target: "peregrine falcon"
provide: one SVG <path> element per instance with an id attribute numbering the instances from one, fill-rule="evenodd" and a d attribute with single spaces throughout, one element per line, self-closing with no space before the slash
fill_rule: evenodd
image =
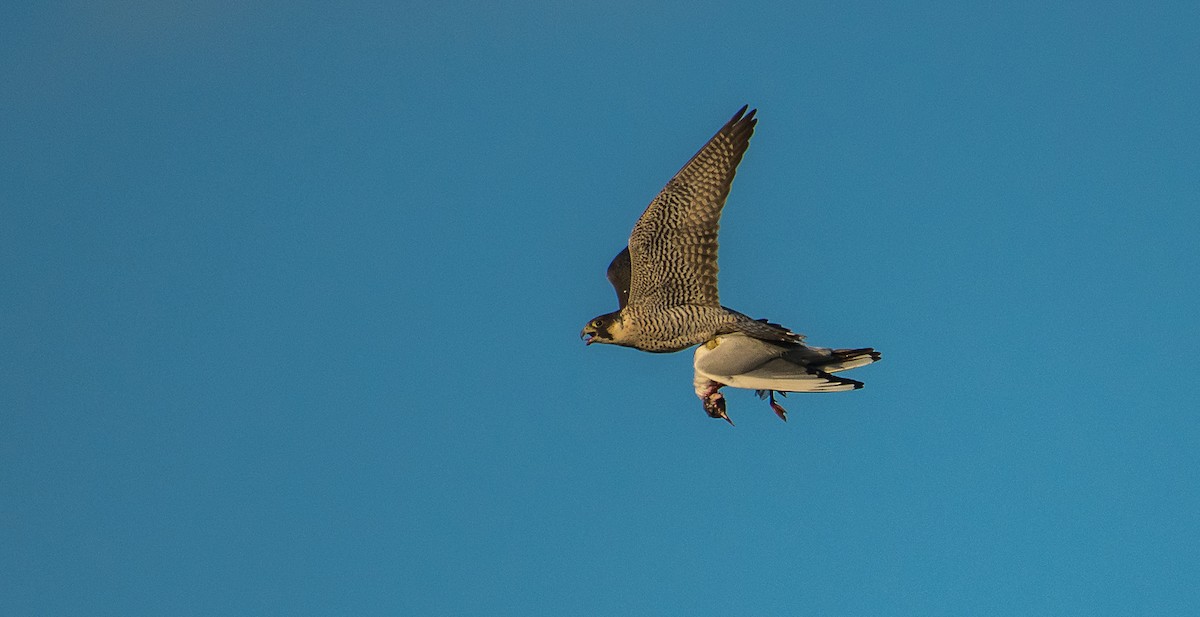
<path id="1" fill-rule="evenodd" d="M 880 359 L 881 355 L 871 348 L 837 349 L 810 347 L 801 343 L 779 343 L 755 339 L 739 332 L 717 336 L 697 348 L 694 354 L 694 388 L 707 413 L 712 417 L 722 418 L 732 423 L 725 411 L 725 400 L 719 389 L 726 386 L 756 390 L 761 397 L 769 399 L 770 406 L 781 419 L 786 421 L 786 410 L 775 401 L 775 393 L 800 392 L 834 392 L 863 388 L 862 382 L 833 375 L 834 373 L 864 366 Z"/>
<path id="2" fill-rule="evenodd" d="M 784 419 L 786 413 L 774 400 L 775 391 L 834 391 L 862 387 L 861 382 L 834 377 L 830 373 L 867 364 L 880 358 L 872 349 L 836 350 L 806 347 L 803 336 L 768 320 L 755 319 L 720 305 L 717 287 L 717 236 L 720 215 L 737 168 L 747 148 L 756 123 L 755 112 L 744 106 L 694 155 L 651 202 L 633 228 L 627 246 L 611 261 L 606 274 L 617 295 L 619 310 L 593 318 L 580 333 L 587 344 L 600 343 L 621 345 L 651 352 L 668 353 L 705 343 L 695 355 L 696 391 L 710 417 L 728 419 L 721 386 L 753 388 L 770 397 L 772 408 Z"/>
<path id="3" fill-rule="evenodd" d="M 666 185 L 635 224 L 627 245 L 608 267 L 608 277 L 617 292 L 620 310 L 593 318 L 580 334 L 589 343 L 617 344 L 651 352 L 674 352 L 708 341 L 716 335 L 740 331 L 758 339 L 798 343 L 802 337 L 781 326 L 754 319 L 720 305 L 717 287 L 718 221 L 738 165 L 747 148 L 756 123 L 755 110 L 740 109 Z"/>

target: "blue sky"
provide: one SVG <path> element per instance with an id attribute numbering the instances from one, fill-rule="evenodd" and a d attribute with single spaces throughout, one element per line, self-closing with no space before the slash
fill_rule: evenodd
<path id="1" fill-rule="evenodd" d="M 1195 384 L 1200 174 L 1200 15 L 1191 3 L 904 3 L 618 3 L 601 9 L 558 5 L 124 2 L 40 3 L 0 8 L 0 264 L 0 613 L 8 615 L 741 615 L 1179 615 L 1199 604 L 1200 425 Z M 868 387 L 852 393 L 788 397 L 786 425 L 748 391 L 728 394 L 735 428 L 705 416 L 691 389 L 691 352 L 662 356 L 580 343 L 579 328 L 616 304 L 603 272 L 651 196 L 739 106 L 757 106 L 761 120 L 723 216 L 720 285 L 724 304 L 806 333 L 815 345 L 878 347 L 885 360 L 855 373 Z"/>

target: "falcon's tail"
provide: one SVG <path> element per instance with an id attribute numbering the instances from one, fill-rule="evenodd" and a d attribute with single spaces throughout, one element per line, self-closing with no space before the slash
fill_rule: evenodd
<path id="1" fill-rule="evenodd" d="M 729 333 L 739 331 L 751 337 L 762 340 L 781 343 L 796 344 L 802 344 L 806 336 L 793 332 L 784 326 L 770 322 L 765 319 L 754 319 L 727 308 L 723 307 L 739 319 L 720 333 Z"/>

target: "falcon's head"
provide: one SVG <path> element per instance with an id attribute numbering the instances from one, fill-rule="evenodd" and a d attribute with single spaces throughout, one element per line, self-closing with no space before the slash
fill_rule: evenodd
<path id="1" fill-rule="evenodd" d="M 618 311 L 596 317 L 587 324 L 581 332 L 581 338 L 589 345 L 593 343 L 618 344 L 618 338 L 622 335 L 624 321 Z"/>

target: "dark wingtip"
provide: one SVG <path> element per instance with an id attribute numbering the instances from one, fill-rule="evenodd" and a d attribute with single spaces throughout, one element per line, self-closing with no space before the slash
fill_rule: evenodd
<path id="1" fill-rule="evenodd" d="M 743 105 L 732 117 L 729 122 L 732 126 L 733 124 L 746 123 L 752 126 L 757 122 L 755 115 L 758 109 L 749 109 L 749 105 Z"/>
<path id="2" fill-rule="evenodd" d="M 851 352 L 861 354 L 869 354 L 873 361 L 877 361 L 881 359 L 882 356 L 881 353 L 873 348 L 863 348 L 855 350 L 850 350 Z"/>
<path id="3" fill-rule="evenodd" d="M 854 349 L 837 349 L 833 350 L 835 354 L 837 354 L 848 357 L 852 357 L 864 355 L 869 355 L 872 359 L 872 361 L 879 361 L 882 357 L 881 352 L 878 351 L 872 348 L 858 348 Z"/>

